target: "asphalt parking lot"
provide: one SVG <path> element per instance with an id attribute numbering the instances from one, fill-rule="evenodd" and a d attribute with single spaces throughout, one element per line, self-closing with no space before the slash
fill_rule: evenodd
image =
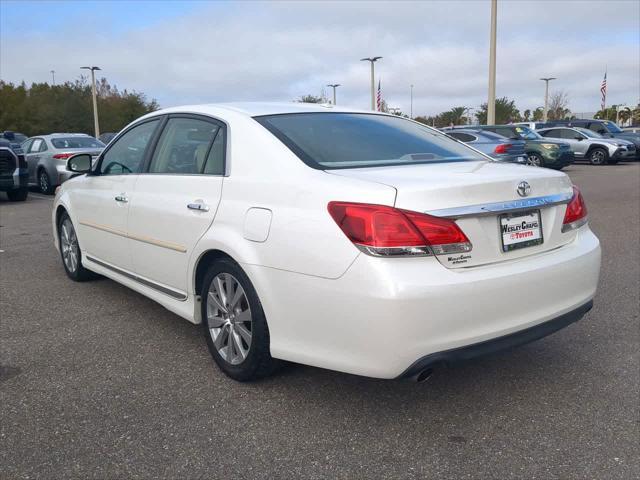
<path id="1" fill-rule="evenodd" d="M 191 325 L 144 297 L 106 279 L 80 284 L 68 281 L 52 242 L 50 215 L 52 198 L 33 193 L 25 203 L 11 203 L 0 193 L 0 479 L 13 478 L 358 478 L 596 478 L 625 479 L 640 478 L 640 248 L 640 162 L 609 166 L 574 165 L 566 170 L 585 195 L 593 228 L 603 245 L 602 274 L 594 308 L 582 321 L 541 341 L 439 372 L 424 384 L 375 380 L 292 364 L 274 377 L 254 384 L 240 384 L 226 378 L 211 361 L 199 326 Z"/>

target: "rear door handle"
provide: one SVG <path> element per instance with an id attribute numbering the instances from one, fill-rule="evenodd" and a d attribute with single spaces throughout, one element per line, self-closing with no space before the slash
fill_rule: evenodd
<path id="1" fill-rule="evenodd" d="M 115 195 L 115 201 L 124 203 L 128 203 L 128 199 L 125 194 Z"/>
<path id="2" fill-rule="evenodd" d="M 209 210 L 209 206 L 205 204 L 201 203 L 190 203 L 186 205 L 188 209 L 196 210 L 206 212 L 210 211 Z"/>

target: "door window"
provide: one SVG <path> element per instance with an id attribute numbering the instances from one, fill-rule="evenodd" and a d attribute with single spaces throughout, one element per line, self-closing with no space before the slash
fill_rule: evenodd
<path id="1" fill-rule="evenodd" d="M 476 137 L 472 135 L 466 133 L 460 132 L 450 132 L 452 133 L 448 133 L 448 135 L 461 141 L 467 143 L 472 142 L 476 140 Z"/>
<path id="2" fill-rule="evenodd" d="M 116 174 L 120 175 L 125 174 L 139 173 L 143 163 L 147 147 L 160 121 L 159 119 L 155 119 L 136 126 L 129 130 L 123 135 L 107 150 L 102 159 L 100 166 L 100 174 Z"/>
<path id="3" fill-rule="evenodd" d="M 544 132 L 540 134 L 545 137 L 556 138 L 562 138 L 562 129 L 554 129 Z"/>
<path id="4" fill-rule="evenodd" d="M 32 141 L 29 151 L 27 152 L 30 153 L 36 153 L 42 151 L 43 140 L 41 138 L 37 138 Z"/>
<path id="5" fill-rule="evenodd" d="M 603 135 L 605 135 L 609 133 L 608 131 L 602 123 L 597 122 L 593 122 L 589 124 L 588 128 L 593 131 Z"/>
<path id="6" fill-rule="evenodd" d="M 149 168 L 149 173 L 192 174 L 212 173 L 221 174 L 221 166 L 223 162 L 223 137 L 220 126 L 209 121 L 192 118 L 170 118 L 166 124 L 152 158 Z M 216 164 L 220 162 L 220 167 Z"/>
<path id="7" fill-rule="evenodd" d="M 570 129 L 562 129 L 561 132 L 561 138 L 566 139 L 572 140 L 583 139 L 584 137 L 585 136 L 580 133 Z"/>

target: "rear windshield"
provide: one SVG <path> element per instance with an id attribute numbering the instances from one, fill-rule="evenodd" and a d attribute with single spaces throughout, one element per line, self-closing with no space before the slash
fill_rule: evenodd
<path id="1" fill-rule="evenodd" d="M 92 137 L 62 137 L 51 139 L 51 142 L 55 148 L 59 149 L 78 148 L 101 148 L 105 146 L 102 142 Z"/>
<path id="2" fill-rule="evenodd" d="M 398 117 L 371 114 L 345 113 L 335 113 L 303 113 L 262 116 L 254 118 L 282 141 L 302 160 L 313 168 L 326 169 L 371 167 L 378 166 L 488 160 L 473 150 L 439 132 L 430 129 L 414 122 Z"/>

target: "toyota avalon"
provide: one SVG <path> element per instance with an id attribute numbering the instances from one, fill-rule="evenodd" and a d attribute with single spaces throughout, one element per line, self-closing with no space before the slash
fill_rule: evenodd
<path id="1" fill-rule="evenodd" d="M 57 190 L 52 215 L 54 236 L 67 276 L 79 282 L 100 274 L 134 289 L 191 322 L 201 324 L 212 358 L 227 375 L 242 382 L 271 374 L 282 360 L 378 378 L 426 377 L 434 366 L 446 365 L 541 338 L 580 319 L 591 307 L 599 276 L 601 246 L 587 223 L 587 207 L 579 190 L 563 172 L 500 163 L 430 127 L 397 116 L 314 105 L 254 103 L 175 107 L 147 114 L 123 129 L 94 162 L 88 153 L 69 157 L 66 167 L 77 175 Z"/>

